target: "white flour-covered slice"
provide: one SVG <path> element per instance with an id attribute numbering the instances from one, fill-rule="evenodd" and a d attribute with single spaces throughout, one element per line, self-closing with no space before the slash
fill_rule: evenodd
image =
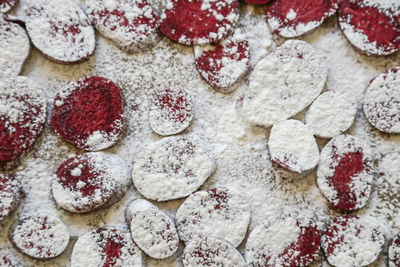
<path id="1" fill-rule="evenodd" d="M 342 31 L 351 44 L 357 49 L 363 53 L 369 55 L 385 56 L 394 53 L 400 49 L 400 1 L 396 0 L 342 0 L 339 5 L 338 22 Z"/>
<path id="2" fill-rule="evenodd" d="M 397 234 L 392 241 L 389 247 L 388 252 L 389 267 L 396 267 L 400 266 L 400 234 Z"/>
<path id="3" fill-rule="evenodd" d="M 324 57 L 319 54 L 311 45 L 303 41 L 297 40 L 289 40 L 279 47 L 272 53 L 268 55 L 257 64 L 254 71 L 250 77 L 249 87 L 244 99 L 243 106 L 243 115 L 249 122 L 262 126 L 269 127 L 276 123 L 287 119 L 295 115 L 311 104 L 314 100 L 321 92 L 324 87 L 327 77 L 328 69 Z"/>
<path id="4" fill-rule="evenodd" d="M 178 232 L 180 239 L 186 242 L 190 241 L 195 235 L 206 236 L 211 236 L 221 238 L 227 241 L 236 247 L 242 242 L 246 234 L 250 219 L 250 205 L 245 199 L 238 195 L 231 192 L 227 189 L 223 188 L 213 188 L 197 192 L 188 197 L 182 204 L 177 211 L 176 216 L 176 220 Z"/>
<path id="5" fill-rule="evenodd" d="M 253 267 L 266 266 L 298 266 L 300 267 L 307 266 L 316 260 L 319 254 L 320 248 L 321 235 L 316 225 L 311 220 L 296 216 L 287 216 L 285 217 L 279 217 L 270 221 L 264 221 L 253 229 L 248 238 L 246 245 L 246 260 L 249 266 Z"/>
<path id="6" fill-rule="evenodd" d="M 228 93 L 235 89 L 235 87 L 230 87 L 237 81 L 247 72 L 249 59 L 249 45 L 242 31 L 238 29 L 234 33 L 234 34 L 217 45 L 195 46 L 194 51 L 197 69 L 205 80 L 219 91 L 223 93 Z"/>
<path id="7" fill-rule="evenodd" d="M 0 221 L 7 217 L 7 216 L 17 208 L 21 200 L 22 196 L 22 188 L 20 182 L 10 175 L 2 173 L 0 173 Z"/>
<path id="8" fill-rule="evenodd" d="M 339 135 L 331 140 L 321 151 L 320 161 L 317 172 L 317 184 L 321 192 L 327 200 L 330 206 L 345 211 L 353 211 L 361 208 L 367 204 L 370 195 L 375 173 L 375 168 L 373 162 L 373 155 L 371 147 L 365 142 L 357 137 L 349 135 Z"/>
<path id="9" fill-rule="evenodd" d="M 385 240 L 384 234 L 382 232 L 377 223 L 366 217 L 362 217 L 345 215 L 334 218 L 332 222 L 328 227 L 324 233 L 321 240 L 321 246 L 329 263 L 334 266 L 340 267 L 367 266 L 375 261 L 381 253 Z"/>
<path id="10" fill-rule="evenodd" d="M 151 5 L 152 1 L 142 0 L 86 0 L 87 12 L 89 18 L 94 24 L 97 30 L 104 36 L 110 39 L 121 49 L 129 53 L 135 53 L 147 50 L 154 46 L 160 40 L 159 25 L 159 17 Z"/>
<path id="11" fill-rule="evenodd" d="M 25 61 L 29 54 L 30 50 L 30 42 L 28 37 L 23 27 L 16 23 L 10 22 L 5 20 L 3 16 L 0 13 L 0 77 L 6 77 L 15 76 L 19 74 Z"/>
<path id="12" fill-rule="evenodd" d="M 16 4 L 17 4 L 18 0 L 0 0 L 0 13 L 5 13 L 12 9 Z"/>
<path id="13" fill-rule="evenodd" d="M 82 213 L 89 212 L 110 206 L 121 199 L 127 191 L 131 183 L 131 168 L 127 162 L 118 155 L 100 152 L 92 152 L 79 155 L 69 159 L 60 165 L 52 181 L 52 193 L 55 200 L 59 206 L 72 212 Z"/>
<path id="14" fill-rule="evenodd" d="M 126 218 L 128 226 L 130 229 L 133 241 L 150 257 L 158 259 L 164 259 L 171 256 L 176 253 L 179 245 L 179 240 L 174 221 L 160 209 L 146 200 L 138 199 L 129 204 L 126 210 Z"/>
<path id="15" fill-rule="evenodd" d="M 74 1 L 68 0 L 37 0 L 29 3 L 29 7 L 26 14 L 26 28 L 29 36 L 34 46 L 50 59 L 58 63 L 70 64 L 80 62 L 89 58 L 93 53 L 95 46 L 95 36 L 93 27 L 83 11 Z"/>
<path id="16" fill-rule="evenodd" d="M 180 133 L 190 125 L 194 117 L 194 105 L 191 96 L 184 90 L 177 88 L 169 88 L 157 92 L 153 98 L 152 101 L 149 114 L 149 119 L 152 130 L 160 135 L 171 135 Z"/>
<path id="17" fill-rule="evenodd" d="M 144 148 L 138 155 L 134 163 L 133 172 L 133 182 L 138 191 L 147 198 L 158 201 L 165 201 L 185 197 L 197 190 L 215 170 L 216 165 L 213 158 L 209 155 L 207 147 L 201 147 L 209 145 L 205 142 L 202 142 L 194 136 L 171 136 L 152 143 Z"/>
<path id="18" fill-rule="evenodd" d="M 373 126 L 381 131 L 388 133 L 400 133 L 400 67 L 399 67 L 388 70 L 388 71 L 377 76 L 370 84 L 366 91 L 363 106 L 364 112 L 368 120 Z"/>
<path id="19" fill-rule="evenodd" d="M 71 267 L 124 267 L 126 266 L 139 267 L 143 266 L 142 259 L 142 253 L 132 240 L 128 230 L 122 227 L 110 226 L 103 227 L 94 229 L 79 237 L 74 246 L 71 257 Z"/>
<path id="20" fill-rule="evenodd" d="M 357 106 L 356 99 L 350 94 L 339 92 L 330 91 L 322 94 L 314 101 L 308 110 L 305 117 L 306 126 L 311 130 L 314 135 L 324 138 L 331 138 L 342 133 L 351 127 L 354 121 L 357 110 Z"/>
<path id="21" fill-rule="evenodd" d="M 271 161 L 288 170 L 298 174 L 305 174 L 315 168 L 319 160 L 319 150 L 315 139 L 311 131 L 301 122 L 297 120 L 287 120 L 274 125 L 272 128 L 268 143 L 271 159 Z"/>
<path id="22" fill-rule="evenodd" d="M 242 256 L 236 248 L 229 243 L 224 240 L 213 237 L 201 237 L 197 236 L 186 244 L 182 257 L 183 265 L 187 267 L 220 266 L 227 267 L 243 267 L 247 266 Z"/>
<path id="23" fill-rule="evenodd" d="M 22 267 L 26 266 L 20 256 L 16 254 L 12 248 L 8 247 L 0 249 L 0 266 L 3 267 Z"/>
<path id="24" fill-rule="evenodd" d="M 22 253 L 36 259 L 48 259 L 53 258 L 61 254 L 67 247 L 70 238 L 68 230 L 64 223 L 56 217 L 48 215 L 37 215 L 29 217 L 17 221 L 12 227 L 10 234 L 10 238 L 17 249 Z"/>

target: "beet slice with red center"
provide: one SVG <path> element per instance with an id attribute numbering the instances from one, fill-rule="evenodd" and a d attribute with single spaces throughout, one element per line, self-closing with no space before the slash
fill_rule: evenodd
<path id="1" fill-rule="evenodd" d="M 0 174 L 0 221 L 7 217 L 11 212 L 15 210 L 18 206 L 22 197 L 22 188 L 20 182 L 10 175 L 4 174 Z"/>
<path id="2" fill-rule="evenodd" d="M 55 97 L 51 119 L 51 125 L 56 133 L 63 139 L 84 150 L 93 151 L 104 149 L 114 145 L 119 139 L 124 130 L 123 103 L 119 88 L 112 82 L 105 78 L 92 76 L 68 84 L 64 90 Z"/>
<path id="3" fill-rule="evenodd" d="M 194 51 L 196 62 L 196 66 L 203 78 L 220 92 L 227 93 L 231 92 L 234 88 L 228 88 L 247 72 L 249 59 L 249 47 L 248 42 L 244 39 L 245 37 L 240 31 L 236 31 L 231 37 L 214 46 L 196 46 Z"/>
<path id="4" fill-rule="evenodd" d="M 308 1 L 300 0 L 277 0 L 271 4 L 267 12 L 267 21 L 274 32 L 286 38 L 293 38 L 304 34 L 314 29 L 320 25 L 329 17 L 335 13 L 338 8 L 338 0 L 306 0 Z"/>
<path id="5" fill-rule="evenodd" d="M 135 266 L 142 266 L 142 254 L 138 247 L 133 242 L 127 228 L 112 226 L 107 226 L 91 230 L 85 234 L 80 236 L 76 242 L 73 249 L 71 259 L 71 266 L 91 266 L 112 267 Z"/>
<path id="6" fill-rule="evenodd" d="M 46 118 L 46 99 L 42 90 L 32 81 L 26 77 L 18 76 L 19 77 L 1 79 L 0 84 L 0 166 L 10 164 L 18 159 L 26 151 L 31 147 L 41 132 Z"/>
<path id="7" fill-rule="evenodd" d="M 331 207 L 345 211 L 353 211 L 361 208 L 367 204 L 371 191 L 372 184 L 374 177 L 374 170 L 372 150 L 369 145 L 359 138 L 349 135 L 339 135 L 331 140 L 321 151 L 320 161 L 317 173 L 317 185 Z"/>
<path id="8" fill-rule="evenodd" d="M 334 266 L 341 267 L 366 266 L 374 262 L 379 256 L 385 242 L 385 238 L 383 233 L 377 223 L 371 219 L 364 217 L 345 215 L 334 218 L 333 220 L 324 233 L 321 240 L 321 246 L 329 263 Z"/>
<path id="9" fill-rule="evenodd" d="M 305 218 L 294 216 L 280 217 L 272 220 L 268 220 L 255 227 L 249 236 L 246 246 L 246 260 L 250 266 L 307 266 L 316 260 L 319 254 L 321 237 L 320 232 L 314 222 Z"/>
<path id="10" fill-rule="evenodd" d="M 397 234 L 392 241 L 389 247 L 388 253 L 389 263 L 389 267 L 396 267 L 400 266 L 400 234 Z"/>
<path id="11" fill-rule="evenodd" d="M 160 29 L 162 33 L 174 41 L 186 45 L 197 45 L 213 43 L 217 43 L 229 35 L 239 18 L 239 2 L 236 0 L 171 0 L 167 5 L 166 9 L 161 17 Z"/>
<path id="12" fill-rule="evenodd" d="M 382 56 L 392 54 L 400 49 L 400 2 L 395 0 L 384 1 L 376 0 L 344 0 L 340 3 L 339 10 L 339 25 L 342 31 L 351 44 L 360 51 L 368 55 L 373 55 Z"/>
<path id="13" fill-rule="evenodd" d="M 0 0 L 0 13 L 5 13 L 12 9 L 16 4 L 17 4 L 18 0 Z"/>

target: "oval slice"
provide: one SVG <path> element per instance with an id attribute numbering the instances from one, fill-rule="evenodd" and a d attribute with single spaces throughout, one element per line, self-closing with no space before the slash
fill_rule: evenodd
<path id="1" fill-rule="evenodd" d="M 0 174 L 0 221 L 7 217 L 7 216 L 17 208 L 21 200 L 22 196 L 22 188 L 20 182 L 10 175 L 4 174 Z"/>
<path id="2" fill-rule="evenodd" d="M 297 40 L 289 40 L 279 47 L 272 53 L 268 55 L 257 64 L 253 73 L 250 77 L 249 87 L 246 93 L 243 104 L 243 115 L 245 119 L 254 124 L 269 127 L 276 123 L 287 119 L 295 115 L 301 111 L 314 101 L 323 90 L 327 77 L 328 69 L 324 57 L 319 54 L 311 45 L 303 41 Z"/>
<path id="3" fill-rule="evenodd" d="M 66 248 L 69 242 L 70 236 L 67 228 L 62 221 L 55 217 L 47 215 L 37 215 L 18 220 L 13 226 L 10 233 L 11 240 L 16 248 L 22 253 L 36 259 L 48 259 L 53 258 L 61 254 Z"/>
<path id="4" fill-rule="evenodd" d="M 83 11 L 74 1 L 66 0 L 38 0 L 29 4 L 29 7 L 26 14 L 26 28 L 29 36 L 34 46 L 48 58 L 58 63 L 70 64 L 80 62 L 89 58 L 93 53 L 95 46 L 95 38 L 94 29 Z"/>
<path id="5" fill-rule="evenodd" d="M 181 198 L 186 196 L 197 190 L 213 172 L 216 166 L 214 161 L 208 154 L 207 147 L 202 148 L 202 145 L 207 146 L 207 144 L 199 141 L 193 136 L 173 136 L 164 138 L 149 145 L 142 150 L 138 155 L 135 161 L 133 169 L 133 182 L 138 191 L 147 198 L 158 201 L 163 201 Z"/>
<path id="6" fill-rule="evenodd" d="M 106 267 L 143 266 L 142 254 L 138 247 L 132 241 L 129 231 L 125 228 L 113 226 L 107 226 L 91 230 L 86 234 L 79 236 L 79 237 L 74 246 L 71 257 L 71 266 L 78 267 Z"/>
<path id="7" fill-rule="evenodd" d="M 190 241 L 195 235 L 206 236 L 211 236 L 224 239 L 236 247 L 242 242 L 246 234 L 250 219 L 250 206 L 246 200 L 240 196 L 232 193 L 228 189 L 222 188 L 213 188 L 197 192 L 188 197 L 178 209 L 176 215 L 176 220 L 178 232 L 180 239 L 186 242 Z"/>
<path id="8" fill-rule="evenodd" d="M 162 33 L 174 41 L 186 45 L 200 45 L 219 42 L 228 36 L 239 19 L 239 2 L 236 0 L 170 0 L 161 17 L 160 29 Z"/>
<path id="9" fill-rule="evenodd" d="M 160 209 L 146 200 L 138 199 L 129 204 L 126 210 L 126 217 L 128 226 L 130 229 L 133 241 L 149 256 L 156 259 L 164 259 L 175 254 L 179 246 L 179 240 L 174 221 Z"/>
<path id="10" fill-rule="evenodd" d="M 321 152 L 320 161 L 317 172 L 317 184 L 321 192 L 327 200 L 330 206 L 337 209 L 345 211 L 353 211 L 364 207 L 368 202 L 375 173 L 375 168 L 373 162 L 373 155 L 370 146 L 362 140 L 356 137 L 349 135 L 341 135 L 334 138 L 325 146 Z"/>
<path id="11" fill-rule="evenodd" d="M 12 9 L 16 4 L 17 4 L 18 0 L 0 0 L 0 13 L 5 13 Z"/>
<path id="12" fill-rule="evenodd" d="M 388 252 L 389 263 L 389 267 L 396 267 L 400 266 L 400 234 L 398 234 L 392 241 L 389 247 Z"/>
<path id="13" fill-rule="evenodd" d="M 20 256 L 16 254 L 12 248 L 7 247 L 5 248 L 0 249 L 0 266 L 5 267 L 24 267 L 26 266 Z"/>
<path id="14" fill-rule="evenodd" d="M 154 46 L 160 40 L 160 34 L 158 29 L 159 25 L 159 16 L 153 9 L 150 2 L 146 0 L 87 0 L 86 3 L 88 16 L 100 33 L 107 38 L 111 39 L 119 48 L 129 53 L 135 53 L 147 50 Z"/>
<path id="15" fill-rule="evenodd" d="M 60 165 L 52 182 L 52 193 L 57 204 L 63 208 L 72 212 L 83 213 L 92 211 L 108 207 L 120 200 L 126 193 L 131 183 L 131 169 L 128 163 L 122 158 L 117 155 L 99 152 L 92 152 L 79 155 L 69 159 Z"/>
<path id="16" fill-rule="evenodd" d="M 81 149 L 89 151 L 101 150 L 109 147 L 115 144 L 120 138 L 124 130 L 123 103 L 119 88 L 111 81 L 105 78 L 95 76 L 91 76 L 68 84 L 64 90 L 56 95 L 51 116 L 51 125 L 57 135 Z"/>

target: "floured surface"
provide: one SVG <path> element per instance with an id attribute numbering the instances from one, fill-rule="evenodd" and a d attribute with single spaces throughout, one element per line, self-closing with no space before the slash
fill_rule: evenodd
<path id="1" fill-rule="evenodd" d="M 336 214 L 327 208 L 326 203 L 316 186 L 314 174 L 297 183 L 290 183 L 273 178 L 267 150 L 268 131 L 260 127 L 254 127 L 244 121 L 238 105 L 246 89 L 243 82 L 231 95 L 224 95 L 216 92 L 205 83 L 196 70 L 192 49 L 169 42 L 166 38 L 155 48 L 147 53 L 128 56 L 98 34 L 97 47 L 94 57 L 87 62 L 72 66 L 56 65 L 45 59 L 34 50 L 23 73 L 41 84 L 46 91 L 50 107 L 53 102 L 53 97 L 69 82 L 92 74 L 104 76 L 112 80 L 121 88 L 130 116 L 126 136 L 120 144 L 107 150 L 118 154 L 130 162 L 134 161 L 138 152 L 147 145 L 161 138 L 152 132 L 148 120 L 148 112 L 150 105 L 150 96 L 155 86 L 178 84 L 192 94 L 195 104 L 195 119 L 187 131 L 206 135 L 214 146 L 218 167 L 203 187 L 224 186 L 236 191 L 249 201 L 252 213 L 249 231 L 266 218 L 281 213 L 286 214 L 295 211 L 301 215 L 315 220 L 317 225 L 322 228 Z M 336 18 L 332 19 L 304 39 L 312 44 L 326 57 L 329 68 L 327 86 L 330 90 L 347 92 L 356 97 L 359 107 L 355 124 L 348 132 L 372 142 L 376 149 L 381 174 L 375 182 L 375 188 L 367 208 L 359 211 L 377 218 L 384 228 L 387 236 L 392 237 L 400 231 L 400 185 L 397 181 L 399 170 L 400 137 L 393 135 L 384 135 L 373 129 L 365 119 L 360 109 L 365 89 L 373 77 L 399 64 L 400 56 L 396 55 L 386 58 L 367 58 L 354 51 L 336 25 Z M 10 246 L 6 235 L 10 225 L 17 217 L 31 215 L 36 212 L 50 212 L 60 217 L 67 225 L 74 239 L 95 227 L 105 225 L 125 224 L 124 211 L 129 202 L 140 195 L 132 187 L 126 196 L 111 208 L 84 215 L 73 215 L 56 208 L 50 192 L 51 178 L 61 163 L 79 151 L 57 137 L 46 124 L 45 135 L 37 150 L 33 151 L 16 171 L 16 176 L 21 179 L 27 194 L 22 206 L 12 216 L 1 223 L 0 246 Z M 241 21 L 249 38 L 251 68 L 277 45 L 271 39 L 265 19 L 265 7 L 257 7 L 253 12 L 242 8 Z M 44 262 L 39 262 L 23 258 L 32 265 L 49 267 L 64 266 L 68 262 L 73 242 L 60 258 Z M 183 200 L 155 204 L 172 217 Z M 177 266 L 176 256 L 159 262 L 146 257 L 147 266 Z M 23 9 L 26 5 L 26 0 L 22 0 L 22 5 L 14 10 L 23 17 Z M 376 266 L 385 266 L 385 253 Z M 321 147 L 325 141 L 318 140 Z M 243 253 L 243 245 L 238 249 Z"/>

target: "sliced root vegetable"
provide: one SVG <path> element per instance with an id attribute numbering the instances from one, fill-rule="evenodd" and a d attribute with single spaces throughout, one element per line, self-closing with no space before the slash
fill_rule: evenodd
<path id="1" fill-rule="evenodd" d="M 12 9 L 16 4 L 17 4 L 18 0 L 0 0 L 0 13 L 5 13 Z"/>
<path id="2" fill-rule="evenodd" d="M 12 212 L 17 208 L 22 198 L 22 188 L 20 182 L 10 175 L 4 174 L 0 174 L 0 221 L 7 217 Z"/>
<path id="3" fill-rule="evenodd" d="M 388 250 L 389 266 L 390 267 L 396 267 L 400 266 L 400 234 L 397 234 L 391 242 L 391 243 Z"/>

